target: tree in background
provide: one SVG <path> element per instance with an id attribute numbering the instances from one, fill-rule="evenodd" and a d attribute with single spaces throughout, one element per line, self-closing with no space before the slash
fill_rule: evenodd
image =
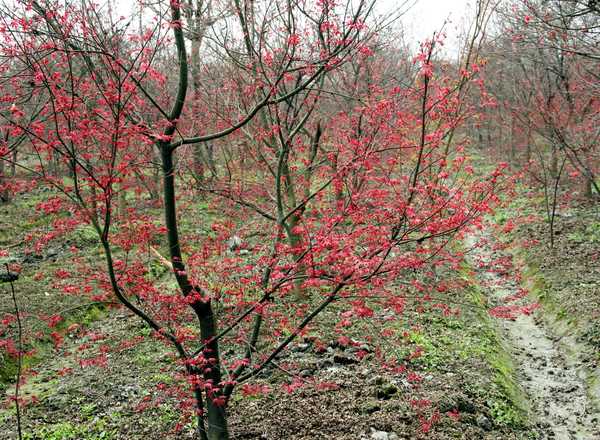
<path id="1" fill-rule="evenodd" d="M 579 182 L 576 186 L 581 197 L 590 199 L 594 192 L 599 193 L 597 180 L 598 166 L 598 122 L 599 106 L 597 81 L 598 49 L 593 42 L 598 32 L 598 13 L 594 5 L 576 1 L 551 1 L 547 2 L 506 2 L 497 10 L 495 26 L 499 36 L 486 44 L 484 51 L 488 59 L 487 71 L 493 72 L 486 84 L 487 90 L 497 102 L 497 106 L 484 108 L 489 146 L 511 160 L 516 167 L 526 166 L 533 181 L 542 188 L 550 234 L 550 245 L 553 246 L 555 218 L 560 197 L 573 182 Z"/>
<path id="2" fill-rule="evenodd" d="M 1 148 L 3 164 L 19 144 L 18 170 L 40 185 L 53 188 L 53 195 L 37 207 L 55 218 L 51 231 L 36 244 L 40 247 L 83 224 L 92 225 L 104 253 L 105 266 L 74 259 L 74 268 L 87 275 L 83 284 L 68 267 L 56 273 L 65 292 L 106 300 L 115 300 L 138 317 L 173 351 L 190 387 L 190 398 L 181 404 L 196 414 L 200 439 L 228 439 L 226 408 L 234 391 L 256 392 L 255 378 L 334 302 L 344 309 L 339 325 L 340 333 L 355 320 L 373 318 L 377 307 L 401 315 L 407 293 L 397 288 L 397 279 L 413 285 L 425 301 L 429 294 L 416 275 L 436 266 L 455 267 L 461 256 L 447 248 L 449 241 L 490 209 L 501 174 L 499 168 L 486 178 L 475 177 L 464 149 L 469 141 L 460 127 L 477 109 L 466 101 L 465 89 L 482 68 L 471 46 L 461 68 L 440 61 L 435 52 L 443 40 L 437 36 L 424 43 L 403 78 L 393 78 L 387 55 L 399 51 L 377 37 L 387 24 L 370 19 L 374 2 L 362 0 L 342 4 L 324 0 L 254 2 L 237 0 L 221 11 L 207 3 L 169 2 L 148 5 L 149 26 L 133 30 L 126 19 L 111 16 L 109 8 L 44 1 L 22 2 L 16 7 L 4 5 L 0 30 L 2 37 L 1 130 L 7 134 Z M 151 277 L 147 261 L 157 257 L 171 273 L 176 285 L 166 288 Z M 221 216 L 205 220 L 194 208 L 198 189 Z M 140 199 L 145 192 L 161 200 L 164 222 L 157 222 Z M 159 161 L 163 182 L 154 181 L 155 160 Z M 233 247 L 226 242 L 236 234 L 244 238 Z M 181 225 L 191 222 L 199 229 L 182 232 Z M 202 173 L 202 164 L 212 170 L 209 182 Z M 487 9 L 482 7 L 478 20 L 483 20 Z"/>

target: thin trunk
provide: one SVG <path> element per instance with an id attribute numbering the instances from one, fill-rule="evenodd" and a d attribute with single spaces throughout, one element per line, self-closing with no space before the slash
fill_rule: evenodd
<path id="1" fill-rule="evenodd" d="M 60 177 L 61 175 L 61 166 L 59 158 L 57 153 L 53 151 L 52 151 L 48 154 L 50 154 L 50 159 L 51 165 L 50 170 L 50 174 L 55 177 Z"/>
<path id="2" fill-rule="evenodd" d="M 21 314 L 18 303 L 13 282 L 14 281 L 10 281 L 10 287 L 17 324 L 17 363 L 16 382 L 14 394 L 14 398 L 16 411 L 16 417 L 18 438 L 19 440 L 23 439 L 20 397 L 20 388 L 22 379 L 23 357 L 23 331 L 21 319 Z M 4 264 L 10 280 L 11 273 L 9 269 L 9 264 Z"/>
<path id="3" fill-rule="evenodd" d="M 343 186 L 340 182 L 340 184 L 336 184 L 336 181 L 332 186 L 333 191 L 336 202 L 340 202 L 342 201 L 344 196 L 343 191 Z M 338 171 L 338 159 L 337 154 L 334 154 L 333 162 L 330 163 L 330 164 L 332 168 L 332 173 L 333 175 L 337 175 Z"/>
<path id="4" fill-rule="evenodd" d="M 526 165 L 527 163 L 528 165 L 531 160 L 531 152 L 532 132 L 531 127 L 529 124 L 527 130 L 526 149 Z"/>
<path id="5" fill-rule="evenodd" d="M 8 189 L 3 187 L 6 183 L 5 168 L 5 161 L 2 159 L 0 159 L 0 203 L 6 203 L 10 201 L 10 198 Z"/>
<path id="6" fill-rule="evenodd" d="M 592 186 L 592 182 L 590 178 L 588 176 L 584 175 L 583 177 L 582 175 L 582 193 L 583 197 L 587 199 L 591 199 L 593 195 Z"/>
<path id="7" fill-rule="evenodd" d="M 199 102 L 201 86 L 200 57 L 200 50 L 205 30 L 202 21 L 202 11 L 198 4 L 190 21 L 192 29 L 191 35 L 190 56 L 190 72 L 192 81 L 193 103 Z M 205 160 L 202 143 L 199 143 L 193 146 L 193 171 L 196 178 L 199 183 L 203 182 L 205 178 Z"/>
<path id="8" fill-rule="evenodd" d="M 550 174 L 553 179 L 556 179 L 558 175 L 558 150 L 556 147 L 554 141 L 551 147 L 551 157 L 550 170 Z"/>
<path id="9" fill-rule="evenodd" d="M 213 178 L 217 178 L 218 176 L 214 154 L 214 144 L 209 142 L 210 143 L 206 143 L 206 158 L 212 177 Z"/>
<path id="10" fill-rule="evenodd" d="M 122 222 L 126 221 L 127 217 L 128 217 L 127 212 L 127 205 L 126 196 L 127 196 L 125 188 L 122 185 L 119 189 L 118 198 L 118 208 L 120 221 Z"/>
<path id="11" fill-rule="evenodd" d="M 510 155 L 510 160 L 511 164 L 515 164 L 516 162 L 516 119 L 513 113 L 511 116 L 510 144 L 511 148 Z"/>
<path id="12" fill-rule="evenodd" d="M 178 227 L 176 209 L 173 152 L 168 145 L 162 144 L 161 153 L 163 172 L 163 182 L 165 218 L 171 259 L 174 274 L 182 293 L 186 297 L 192 294 L 202 293 L 197 288 L 191 284 L 185 272 L 186 268 L 183 261 L 178 233 Z M 204 352 L 205 356 L 215 359 L 213 366 L 203 371 L 204 380 L 212 383 L 214 387 L 221 387 L 221 370 L 218 340 L 213 338 L 217 335 L 216 324 L 211 301 L 206 301 L 195 301 L 190 305 L 197 317 L 199 322 L 202 341 L 209 341 Z M 229 436 L 228 431 L 226 414 L 224 405 L 220 403 L 222 396 L 222 390 L 212 393 L 206 393 L 206 404 L 207 436 L 209 440 L 228 440 Z"/>
<path id="13" fill-rule="evenodd" d="M 206 404 L 207 436 L 209 440 L 227 440 L 229 439 L 221 380 L 221 369 L 215 319 L 210 298 L 197 286 L 192 285 L 187 275 L 182 255 L 178 231 L 175 189 L 175 176 L 174 151 L 169 142 L 159 142 L 159 147 L 162 165 L 165 224 L 173 273 L 176 279 L 182 295 L 187 298 L 191 295 L 202 297 L 203 300 L 198 299 L 191 302 L 190 306 L 196 315 L 199 322 L 202 343 L 206 343 L 205 353 L 209 352 L 210 356 L 214 361 L 210 368 L 206 368 L 201 372 L 206 383 L 211 383 L 214 388 L 205 390 Z M 173 33 L 177 50 L 179 69 L 179 80 L 176 97 L 168 117 L 171 124 L 165 128 L 163 134 L 169 138 L 175 133 L 177 126 L 177 121 L 180 117 L 185 106 L 188 86 L 188 78 L 189 72 L 184 34 L 181 26 L 173 26 Z M 181 12 L 179 3 L 173 1 L 170 6 L 172 22 L 181 22 Z"/>
<path id="14" fill-rule="evenodd" d="M 294 231 L 300 221 L 301 210 L 293 214 L 289 219 L 288 225 L 285 229 L 287 233 L 288 241 L 289 245 L 293 248 L 301 246 L 303 241 L 302 236 Z M 284 186 L 285 184 L 287 199 L 290 207 L 293 208 L 297 206 L 297 200 L 294 187 L 295 183 L 294 182 L 286 159 L 283 168 Z M 307 297 L 306 291 L 302 290 L 303 279 L 306 272 L 306 266 L 302 263 L 298 263 L 297 268 L 296 278 L 294 281 L 294 295 L 299 299 Z M 280 152 L 283 154 L 287 157 L 287 153 Z"/>
<path id="15" fill-rule="evenodd" d="M 554 244 L 556 212 L 557 207 L 558 199 L 559 186 L 562 173 L 564 169 L 566 162 L 566 156 L 563 160 L 559 170 L 558 170 L 554 181 L 552 198 L 552 202 L 550 214 L 550 248 L 554 250 Z"/>
<path id="16" fill-rule="evenodd" d="M 12 158 L 10 174 L 11 177 L 15 177 L 16 175 L 16 167 L 18 155 L 18 151 L 16 147 L 13 151 L 12 156 Z"/>
<path id="17" fill-rule="evenodd" d="M 93 217 L 92 221 L 97 223 L 98 219 L 98 200 L 96 186 L 93 182 L 90 185 L 90 207 L 91 205 L 90 213 Z"/>
<path id="18" fill-rule="evenodd" d="M 202 144 L 199 143 L 194 145 L 193 159 L 194 163 L 194 175 L 198 182 L 202 183 L 205 179 L 205 168 L 204 161 L 203 148 Z"/>

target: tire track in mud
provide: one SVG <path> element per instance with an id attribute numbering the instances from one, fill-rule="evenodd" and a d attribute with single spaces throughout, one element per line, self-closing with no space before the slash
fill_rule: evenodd
<path id="1" fill-rule="evenodd" d="M 531 414 L 540 440 L 600 440 L 600 412 L 590 397 L 587 385 L 588 373 L 578 358 L 576 342 L 571 338 L 554 336 L 539 317 L 545 312 L 541 307 L 536 310 L 531 306 L 536 300 L 528 296 L 518 283 L 518 268 L 513 267 L 512 256 L 506 252 L 498 249 L 489 230 L 467 239 L 467 245 L 471 248 L 469 262 L 475 269 L 477 278 L 484 290 L 492 307 L 506 317 L 496 319 L 517 371 L 517 380 L 527 396 Z M 600 396 L 594 396 L 596 401 Z"/>

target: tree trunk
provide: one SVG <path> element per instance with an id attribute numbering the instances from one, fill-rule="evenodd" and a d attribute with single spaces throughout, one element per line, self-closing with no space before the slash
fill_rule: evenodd
<path id="1" fill-rule="evenodd" d="M 515 114 L 511 114 L 511 119 L 510 140 L 510 144 L 511 148 L 510 153 L 510 163 L 515 165 L 516 161 L 516 145 L 517 141 L 516 130 L 516 119 L 514 115 Z"/>
<path id="2" fill-rule="evenodd" d="M 222 396 L 222 386 L 219 385 L 221 381 L 221 369 L 219 359 L 219 353 L 218 340 L 215 340 L 207 345 L 207 357 L 212 357 L 217 360 L 210 370 L 204 372 L 204 379 L 218 385 L 221 389 L 216 396 L 207 395 L 206 400 L 207 414 L 206 418 L 207 422 L 207 434 L 208 440 L 228 440 L 229 438 L 227 419 L 225 404 L 215 404 L 215 399 Z M 201 336 L 204 341 L 213 339 L 217 334 L 215 321 L 211 302 L 197 304 L 199 305 L 193 307 L 200 320 Z"/>
<path id="3" fill-rule="evenodd" d="M 192 82 L 192 88 L 194 96 L 193 102 L 198 102 L 200 94 L 201 86 L 200 57 L 200 50 L 205 30 L 202 20 L 201 10 L 199 6 L 195 12 L 195 17 L 190 24 L 192 28 L 190 54 L 190 70 Z M 205 177 L 205 161 L 203 149 L 203 145 L 199 143 L 193 146 L 193 172 L 198 182 L 203 182 Z"/>
<path id="4" fill-rule="evenodd" d="M 219 391 L 212 393 L 205 393 L 206 399 L 206 417 L 207 425 L 206 432 L 208 440 L 229 440 L 227 420 L 224 403 L 221 403 L 222 398 L 221 371 L 218 339 L 213 339 L 216 334 L 216 324 L 211 301 L 207 301 L 195 301 L 190 305 L 197 317 L 199 322 L 202 341 L 210 341 L 207 345 L 205 351 L 206 357 L 215 359 L 213 365 L 203 371 L 204 380 L 212 383 L 214 387 L 220 387 Z M 201 293 L 199 289 L 192 285 L 186 274 L 186 269 L 182 256 L 178 232 L 175 190 L 175 181 L 174 177 L 175 171 L 173 152 L 167 143 L 160 146 L 162 164 L 165 222 L 166 226 L 173 272 L 184 297 L 194 294 Z"/>
<path id="5" fill-rule="evenodd" d="M 582 184 L 582 196 L 587 199 L 591 199 L 593 194 L 592 191 L 592 182 L 590 178 L 584 174 Z"/>
<path id="6" fill-rule="evenodd" d="M 299 263 L 296 268 L 296 277 L 297 277 L 294 281 L 294 294 L 297 299 L 306 299 L 308 296 L 307 292 L 301 287 L 304 282 L 304 278 L 306 274 L 306 265 L 303 263 Z M 293 232 L 293 228 L 297 226 L 299 220 L 297 216 L 292 216 L 290 223 L 290 231 L 292 231 L 288 233 L 288 242 L 291 247 L 299 247 L 302 243 L 302 236 L 298 234 Z"/>
<path id="7" fill-rule="evenodd" d="M 120 189 L 119 187 L 118 203 L 118 207 L 119 217 L 121 222 L 125 222 L 128 215 L 126 195 L 126 190 L 121 187 Z"/>
<path id="8" fill-rule="evenodd" d="M 11 171 L 10 175 L 14 178 L 16 175 L 16 168 L 18 151 L 16 147 L 13 151 L 12 158 L 11 167 Z"/>
<path id="9" fill-rule="evenodd" d="M 10 198 L 9 194 L 8 189 L 4 188 L 4 186 L 6 183 L 6 178 L 4 170 L 5 170 L 5 161 L 2 159 L 0 159 L 0 203 L 6 203 L 10 201 Z"/>
<path id="10" fill-rule="evenodd" d="M 217 178 L 218 176 L 215 159 L 214 156 L 214 144 L 209 142 L 210 143 L 206 143 L 206 158 L 212 177 L 213 178 Z"/>
<path id="11" fill-rule="evenodd" d="M 201 183 L 205 181 L 205 174 L 204 155 L 202 150 L 203 146 L 199 143 L 194 145 L 193 159 L 194 173 L 196 180 Z"/>
<path id="12" fill-rule="evenodd" d="M 98 218 L 98 199 L 96 187 L 93 181 L 90 185 L 90 207 L 91 207 L 90 211 L 90 215 L 93 216 L 92 222 L 97 222 Z"/>
<path id="13" fill-rule="evenodd" d="M 527 129 L 526 148 L 526 155 L 525 160 L 526 158 L 526 165 L 527 163 L 528 165 L 531 160 L 531 154 L 532 132 L 530 124 L 529 124 Z"/>
<path id="14" fill-rule="evenodd" d="M 557 178 L 558 172 L 558 155 L 557 148 L 553 145 L 552 144 L 551 151 L 550 174 L 553 179 Z"/>

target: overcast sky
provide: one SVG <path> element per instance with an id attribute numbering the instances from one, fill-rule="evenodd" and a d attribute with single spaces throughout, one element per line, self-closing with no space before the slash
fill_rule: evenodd
<path id="1" fill-rule="evenodd" d="M 471 16 L 472 7 L 474 0 L 376 0 L 376 11 L 381 14 L 386 14 L 402 5 L 405 11 L 408 5 L 414 4 L 402 18 L 402 24 L 407 40 L 413 48 L 418 47 L 418 42 L 431 37 L 433 33 L 441 28 L 446 20 L 451 20 L 445 27 L 447 35 L 446 46 L 448 53 L 456 52 L 458 47 L 457 38 L 464 26 L 466 17 Z M 134 6 L 135 2 L 131 0 L 112 0 L 120 14 L 128 15 Z"/>
<path id="2" fill-rule="evenodd" d="M 441 27 L 446 19 L 450 19 L 452 23 L 446 27 L 449 36 L 456 36 L 455 28 L 460 25 L 470 9 L 469 0 L 418 0 L 416 4 L 408 13 L 404 21 L 407 31 L 413 34 L 418 39 L 428 38 L 433 32 Z"/>
<path id="3" fill-rule="evenodd" d="M 412 0 L 411 3 L 416 3 L 402 18 L 402 23 L 408 41 L 415 43 L 431 37 L 434 31 L 438 31 L 443 25 L 445 20 L 451 20 L 444 28 L 447 34 L 446 46 L 449 52 L 456 52 L 458 45 L 457 40 L 466 22 L 468 26 L 468 17 L 472 16 L 472 10 L 473 0 Z M 381 11 L 391 8 L 400 4 L 400 0 L 378 0 L 378 10 Z"/>

